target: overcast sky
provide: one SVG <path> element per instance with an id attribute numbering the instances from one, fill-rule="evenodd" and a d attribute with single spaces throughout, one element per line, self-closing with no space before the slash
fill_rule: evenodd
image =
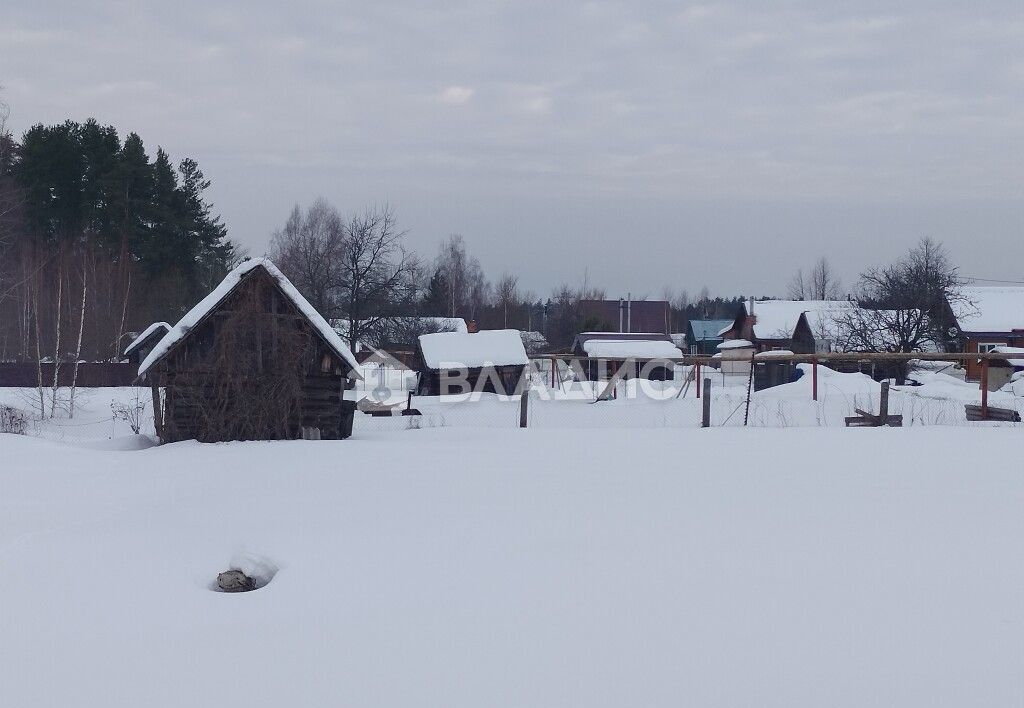
<path id="1" fill-rule="evenodd" d="M 17 134 L 33 123 L 92 118 L 142 135 L 152 155 L 160 144 L 175 158 L 194 156 L 213 183 L 210 195 L 234 239 L 260 254 L 293 205 L 323 196 L 345 211 L 385 201 L 395 209 L 414 249 L 432 257 L 441 238 L 460 232 L 493 279 L 506 269 L 543 294 L 559 282 L 603 284 L 610 294 L 659 295 L 664 284 L 695 293 L 703 284 L 720 294 L 782 294 L 793 271 L 827 254 L 849 284 L 864 266 L 891 258 L 927 234 L 944 242 L 967 276 L 1024 280 L 1024 2 L 730 2 L 687 5 L 679 2 L 263 2 L 51 2 L 5 0 L 0 11 L 0 80 Z"/>

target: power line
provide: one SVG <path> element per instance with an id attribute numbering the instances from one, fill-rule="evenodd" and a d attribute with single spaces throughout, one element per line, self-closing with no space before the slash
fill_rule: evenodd
<path id="1" fill-rule="evenodd" d="M 983 282 L 1007 284 L 1015 284 L 1024 285 L 1024 281 L 1018 280 L 991 279 L 965 276 L 965 280 L 973 282 Z"/>

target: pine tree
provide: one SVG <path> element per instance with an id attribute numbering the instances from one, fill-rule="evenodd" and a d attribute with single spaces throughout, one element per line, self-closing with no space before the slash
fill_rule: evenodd
<path id="1" fill-rule="evenodd" d="M 436 269 L 429 282 L 421 303 L 422 314 L 429 316 L 445 316 L 449 309 L 449 289 L 447 281 L 440 269 Z"/>
<path id="2" fill-rule="evenodd" d="M 233 247 L 227 239 L 227 230 L 218 217 L 211 214 L 211 205 L 203 199 L 203 194 L 210 185 L 193 159 L 183 159 L 179 166 L 181 181 L 180 188 L 184 237 L 195 257 L 196 281 L 201 288 L 208 290 L 223 278 L 232 255 Z"/>

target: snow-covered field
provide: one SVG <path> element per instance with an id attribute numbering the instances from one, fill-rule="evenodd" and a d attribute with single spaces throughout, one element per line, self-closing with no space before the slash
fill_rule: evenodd
<path id="1" fill-rule="evenodd" d="M 1024 479 L 1020 427 L 911 427 L 900 429 L 750 429 L 528 430 L 436 429 L 364 434 L 347 441 L 169 445 L 122 452 L 123 437 L 98 450 L 27 436 L 0 435 L 0 706 L 467 706 L 1007 706 L 1024 704 Z M 208 590 L 217 573 L 233 565 L 274 578 L 261 590 L 232 596 Z"/>

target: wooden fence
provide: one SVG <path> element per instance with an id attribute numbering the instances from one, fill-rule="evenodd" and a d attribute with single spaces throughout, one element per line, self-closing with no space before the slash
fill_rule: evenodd
<path id="1" fill-rule="evenodd" d="M 119 387 L 132 385 L 137 375 L 137 366 L 128 363 L 112 362 L 87 362 L 78 365 L 77 385 L 83 387 Z M 37 387 L 39 380 L 39 371 L 41 366 L 43 385 L 49 387 L 53 384 L 54 365 L 50 363 L 37 364 L 33 362 L 0 362 L 0 387 Z M 62 363 L 58 370 L 58 386 L 70 386 L 74 375 L 74 365 L 70 363 Z"/>

